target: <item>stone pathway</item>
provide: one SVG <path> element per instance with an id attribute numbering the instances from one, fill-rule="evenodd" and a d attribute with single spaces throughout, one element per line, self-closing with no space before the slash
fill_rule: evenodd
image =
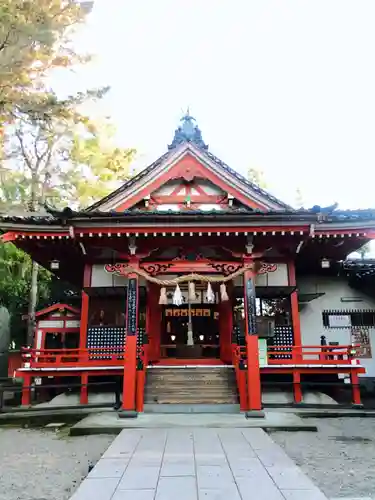
<path id="1" fill-rule="evenodd" d="M 89 475 L 71 498 L 71 500 L 91 500 L 95 498 L 102 500 L 303 500 L 327 500 L 326 497 L 285 453 L 262 429 L 183 428 L 173 429 L 125 429 L 114 441 Z"/>

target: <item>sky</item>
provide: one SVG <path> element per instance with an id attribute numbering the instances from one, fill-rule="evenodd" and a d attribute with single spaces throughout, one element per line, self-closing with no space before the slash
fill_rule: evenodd
<path id="1" fill-rule="evenodd" d="M 374 182 L 375 152 L 375 0 L 163 0 L 96 0 L 84 31 L 79 38 L 80 47 L 97 55 L 94 63 L 79 74 L 79 85 L 111 85 L 110 92 L 100 105 L 101 112 L 110 116 L 117 129 L 116 141 L 124 147 L 135 147 L 138 151 L 137 168 L 146 166 L 166 151 L 181 117 L 188 106 L 212 152 L 244 175 L 250 167 L 263 170 L 271 192 L 288 203 L 295 205 L 297 188 L 301 189 L 306 209 L 316 204 L 326 206 L 338 201 L 340 208 L 375 208 Z M 60 85 L 73 85 L 66 80 Z"/>

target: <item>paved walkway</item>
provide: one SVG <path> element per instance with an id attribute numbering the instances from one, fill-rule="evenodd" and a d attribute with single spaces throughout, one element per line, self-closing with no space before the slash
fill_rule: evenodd
<path id="1" fill-rule="evenodd" d="M 327 500 L 325 496 L 270 437 L 261 429 L 180 428 L 176 429 L 126 429 L 116 438 L 92 471 L 73 496 L 71 500 L 221 500 Z"/>

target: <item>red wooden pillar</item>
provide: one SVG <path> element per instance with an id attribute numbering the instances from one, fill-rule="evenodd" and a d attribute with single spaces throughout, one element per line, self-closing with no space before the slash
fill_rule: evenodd
<path id="1" fill-rule="evenodd" d="M 87 349 L 87 331 L 88 327 L 89 305 L 89 298 L 88 294 L 84 291 L 82 291 L 81 317 L 80 324 L 80 349 Z M 83 283 L 83 287 L 90 287 L 91 285 L 92 268 L 90 264 L 86 264 L 84 270 Z"/>
<path id="2" fill-rule="evenodd" d="M 359 379 L 358 373 L 352 369 L 351 373 L 352 395 L 352 405 L 354 406 L 358 406 L 362 407 L 361 396 L 360 392 Z"/>
<path id="3" fill-rule="evenodd" d="M 122 408 L 124 412 L 135 412 L 136 386 L 137 343 L 138 317 L 138 304 L 139 300 L 138 277 L 136 274 L 129 274 L 127 293 L 126 326 L 126 339 L 124 361 L 123 394 L 123 403 Z"/>
<path id="4" fill-rule="evenodd" d="M 300 372 L 296 371 L 293 371 L 293 387 L 294 399 L 294 403 L 298 404 L 302 403 L 303 398 L 302 393 L 301 386 L 300 381 L 301 383 L 300 376 Z"/>
<path id="5" fill-rule="evenodd" d="M 233 315 L 231 299 L 226 301 L 220 301 L 218 309 L 219 313 L 219 331 L 220 353 L 220 359 L 224 362 L 228 364 L 232 364 L 232 342 L 233 320 Z M 228 296 L 230 297 L 231 295 L 232 286 L 228 284 L 227 289 Z"/>
<path id="6" fill-rule="evenodd" d="M 250 271 L 245 271 L 244 276 L 244 294 L 245 316 L 245 329 L 247 353 L 247 380 L 248 402 L 248 411 L 260 411 L 262 407 L 261 394 L 261 386 L 259 360 L 259 352 L 256 319 L 255 288 L 254 281 L 254 274 Z"/>
<path id="7" fill-rule="evenodd" d="M 22 376 L 23 378 L 22 394 L 21 403 L 22 406 L 30 406 L 31 402 L 31 381 L 32 379 L 31 374 L 25 372 Z"/>
<path id="8" fill-rule="evenodd" d="M 246 371 L 237 367 L 236 366 L 237 382 L 238 390 L 239 394 L 240 410 L 243 411 L 247 411 L 248 409 L 248 396 L 247 392 L 246 375 Z"/>
<path id="9" fill-rule="evenodd" d="M 302 345 L 300 318 L 298 303 L 298 292 L 296 289 L 291 295 L 291 310 L 292 322 L 294 341 L 294 345 L 301 347 Z M 289 286 L 296 286 L 296 280 L 295 265 L 294 261 L 289 261 L 288 266 L 288 276 Z M 294 351 L 295 361 L 300 363 L 302 360 L 302 348 Z"/>
<path id="10" fill-rule="evenodd" d="M 146 371 L 147 367 L 143 367 L 143 369 L 136 372 L 136 378 L 137 376 L 136 385 L 136 411 L 139 412 L 143 412 L 144 408 L 144 392 L 146 376 Z"/>
<path id="11" fill-rule="evenodd" d="M 88 404 L 88 374 L 87 372 L 83 372 L 81 375 L 81 380 L 80 399 L 80 404 Z"/>

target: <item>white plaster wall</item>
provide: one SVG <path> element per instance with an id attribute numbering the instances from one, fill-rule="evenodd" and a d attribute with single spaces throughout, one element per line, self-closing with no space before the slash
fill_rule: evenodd
<path id="1" fill-rule="evenodd" d="M 103 264 L 96 264 L 92 266 L 91 286 L 93 287 L 114 286 L 114 273 L 109 273 L 105 271 L 104 266 Z"/>
<path id="2" fill-rule="evenodd" d="M 64 321 L 60 320 L 43 320 L 38 323 L 38 324 L 40 328 L 63 328 L 64 326 Z"/>
<path id="3" fill-rule="evenodd" d="M 197 184 L 204 190 L 206 194 L 211 195 L 218 195 L 223 194 L 223 192 L 220 188 L 216 186 L 212 183 L 210 181 L 201 179 Z"/>
<path id="4" fill-rule="evenodd" d="M 80 320 L 67 320 L 66 323 L 66 327 L 69 328 L 79 328 L 80 326 Z"/>
<path id="5" fill-rule="evenodd" d="M 348 345 L 351 341 L 351 333 L 350 328 L 324 328 L 323 323 L 322 312 L 325 310 L 375 310 L 375 301 L 357 290 L 350 287 L 345 279 L 337 277 L 298 277 L 297 282 L 298 290 L 299 294 L 322 293 L 325 294 L 300 307 L 300 313 L 302 345 L 320 345 L 320 335 L 326 335 L 327 343 L 332 342 L 338 342 L 343 345 Z M 375 329 L 370 327 L 370 339 L 372 350 L 372 359 L 368 358 L 361 358 L 361 363 L 366 369 L 366 377 L 375 377 Z M 362 300 L 353 302 L 342 302 L 341 298 L 349 299 L 350 297 Z"/>
<path id="6" fill-rule="evenodd" d="M 267 273 L 257 275 L 255 281 L 256 285 L 261 286 L 288 286 L 288 273 L 287 264 L 280 263 L 282 264 L 277 264 L 277 267 L 275 271 Z"/>
<path id="7" fill-rule="evenodd" d="M 96 264 L 92 266 L 91 287 L 104 287 L 106 286 L 123 287 L 127 286 L 128 282 L 128 278 L 118 275 L 114 273 L 108 273 L 105 269 L 105 264 Z M 145 286 L 145 279 L 140 276 L 139 283 L 140 286 Z"/>

